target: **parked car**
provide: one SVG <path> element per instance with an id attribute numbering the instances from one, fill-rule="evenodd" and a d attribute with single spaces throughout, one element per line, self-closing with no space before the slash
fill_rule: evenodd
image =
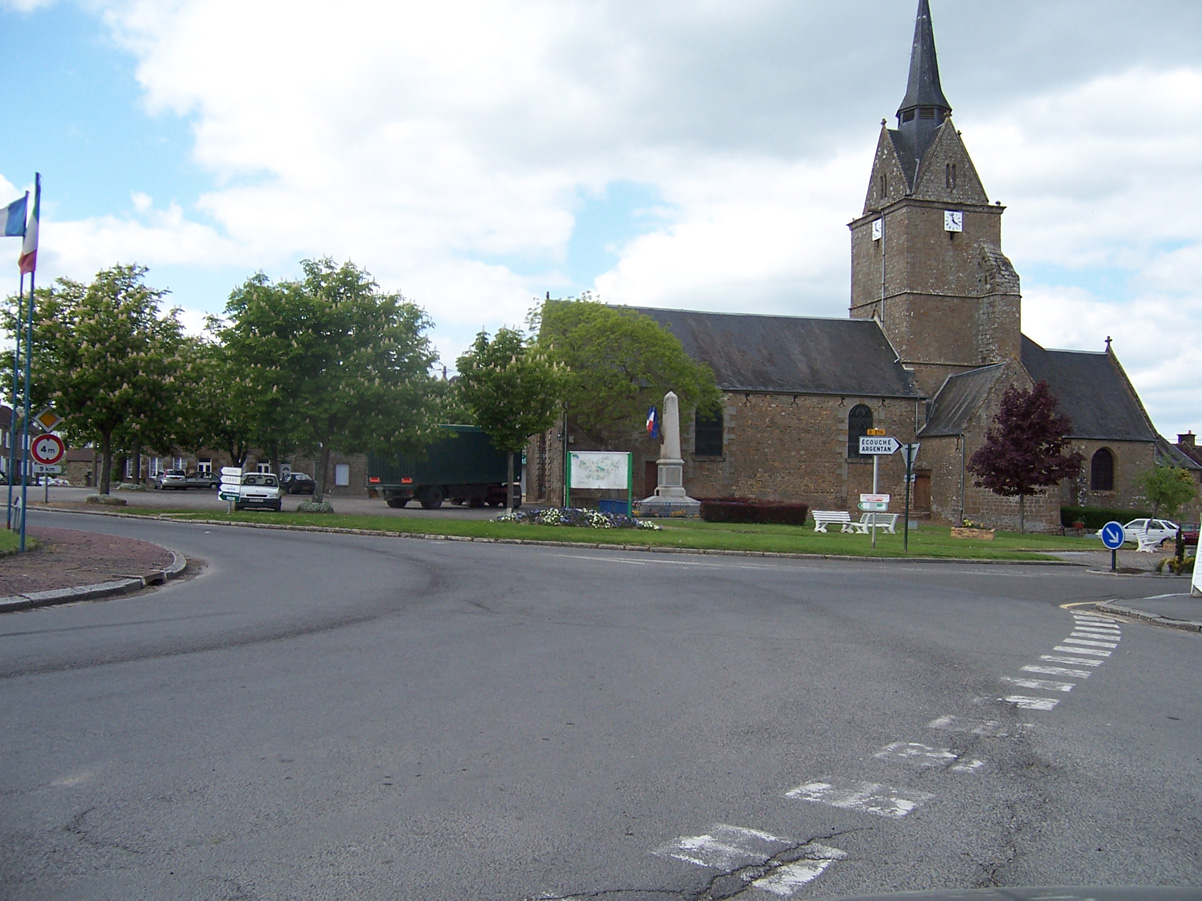
<path id="1" fill-rule="evenodd" d="M 220 486 L 221 482 L 220 476 L 212 472 L 199 471 L 187 474 L 185 481 L 185 488 L 197 488 L 215 490 Z"/>
<path id="2" fill-rule="evenodd" d="M 1165 519 L 1138 518 L 1123 525 L 1126 541 L 1139 543 L 1145 541 L 1159 545 L 1165 541 L 1175 538 L 1178 528 L 1177 524 Z"/>
<path id="3" fill-rule="evenodd" d="M 288 494 L 314 494 L 316 485 L 315 480 L 304 472 L 292 471 L 285 474 L 280 481 L 281 489 Z"/>
<path id="4" fill-rule="evenodd" d="M 241 483 L 237 488 L 236 498 L 233 503 L 235 511 L 257 508 L 268 509 L 280 512 L 282 507 L 278 478 L 272 473 L 251 472 L 243 475 Z"/>
<path id="5" fill-rule="evenodd" d="M 1197 546 L 1199 541 L 1199 522 L 1185 522 L 1180 525 L 1180 530 L 1182 535 L 1183 541 L 1186 546 Z"/>
<path id="6" fill-rule="evenodd" d="M 69 479 L 61 477 L 51 477 L 49 480 L 49 487 L 71 487 L 71 483 Z"/>
<path id="7" fill-rule="evenodd" d="M 177 469 L 168 469 L 160 471 L 154 478 L 152 486 L 156 489 L 185 489 L 188 487 L 186 483 L 186 474 L 183 470 Z"/>

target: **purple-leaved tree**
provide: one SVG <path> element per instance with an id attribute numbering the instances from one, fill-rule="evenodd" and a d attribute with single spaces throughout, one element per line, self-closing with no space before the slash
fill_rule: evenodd
<path id="1" fill-rule="evenodd" d="M 1013 385 L 1004 393 L 999 410 L 987 433 L 985 442 L 971 457 L 967 468 L 975 476 L 974 485 L 986 488 L 1002 497 L 1019 497 L 1020 531 L 1025 531 L 1025 497 L 1078 473 L 1083 459 L 1080 453 L 1065 453 L 1071 424 L 1069 417 L 1056 412 L 1057 401 L 1046 383 L 1041 381 L 1028 392 Z"/>

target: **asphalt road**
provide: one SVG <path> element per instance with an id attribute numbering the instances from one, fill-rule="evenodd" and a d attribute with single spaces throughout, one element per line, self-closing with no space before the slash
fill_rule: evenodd
<path id="1" fill-rule="evenodd" d="M 1054 567 L 721 558 L 249 530 L 37 512 L 36 522 L 150 538 L 205 563 L 199 576 L 133 597 L 12 614 L 0 619 L 0 884 L 5 898 L 371 898 L 440 899 L 818 897 L 889 890 L 1031 884 L 1202 884 L 1202 700 L 1197 689 L 1198 634 L 1091 618 L 1059 605 L 1138 597 L 1148 584 Z"/>

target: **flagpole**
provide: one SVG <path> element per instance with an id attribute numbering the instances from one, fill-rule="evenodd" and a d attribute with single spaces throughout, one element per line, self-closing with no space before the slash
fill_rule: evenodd
<path id="1" fill-rule="evenodd" d="M 25 280 L 23 271 L 20 276 L 20 284 L 17 309 L 15 319 L 12 394 L 12 402 L 9 435 L 10 444 L 8 466 L 8 501 L 6 521 L 6 528 L 12 530 L 13 483 L 16 455 L 17 433 L 17 412 L 19 385 L 21 336 L 24 318 L 24 288 Z"/>
<path id="2" fill-rule="evenodd" d="M 13 483 L 16 455 L 16 428 L 17 400 L 19 388 L 21 333 L 23 317 L 24 289 L 24 272 L 21 270 L 17 312 L 15 316 L 12 401 L 9 434 L 10 445 L 7 472 L 8 492 L 6 514 L 6 528 L 11 530 L 12 526 Z M 22 221 L 22 240 L 27 228 L 26 221 Z M 24 198 L 27 209 L 29 192 L 25 191 Z"/>
<path id="3" fill-rule="evenodd" d="M 36 262 L 40 214 L 40 173 L 35 173 L 35 195 L 32 222 L 27 221 L 20 262 L 20 267 L 23 272 L 27 269 L 30 276 L 30 286 L 26 308 L 27 320 L 25 366 L 24 415 L 22 449 L 23 475 L 27 475 L 31 467 L 29 445 L 29 423 L 31 415 L 31 380 L 32 338 L 36 285 Z M 26 532 L 28 489 L 28 477 L 22 477 L 21 525 L 19 550 L 23 553 L 26 549 Z"/>
<path id="4" fill-rule="evenodd" d="M 35 270 L 30 271 L 30 289 L 26 306 L 27 320 L 25 364 L 24 405 L 23 439 L 22 444 L 24 464 L 23 470 L 27 473 L 31 466 L 29 436 L 29 425 L 31 414 L 31 400 L 30 395 L 31 383 L 32 338 L 34 302 L 35 294 Z M 26 548 L 26 525 L 27 517 L 28 477 L 22 477 L 22 497 L 20 543 L 20 551 L 24 552 Z"/>

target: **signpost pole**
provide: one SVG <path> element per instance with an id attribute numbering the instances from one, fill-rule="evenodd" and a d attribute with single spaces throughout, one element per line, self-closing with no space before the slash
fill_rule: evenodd
<path id="1" fill-rule="evenodd" d="M 873 457 L 873 494 L 879 493 L 878 484 L 879 461 L 880 455 L 876 453 Z M 876 546 L 876 512 L 871 513 L 871 546 L 874 550 Z"/>

